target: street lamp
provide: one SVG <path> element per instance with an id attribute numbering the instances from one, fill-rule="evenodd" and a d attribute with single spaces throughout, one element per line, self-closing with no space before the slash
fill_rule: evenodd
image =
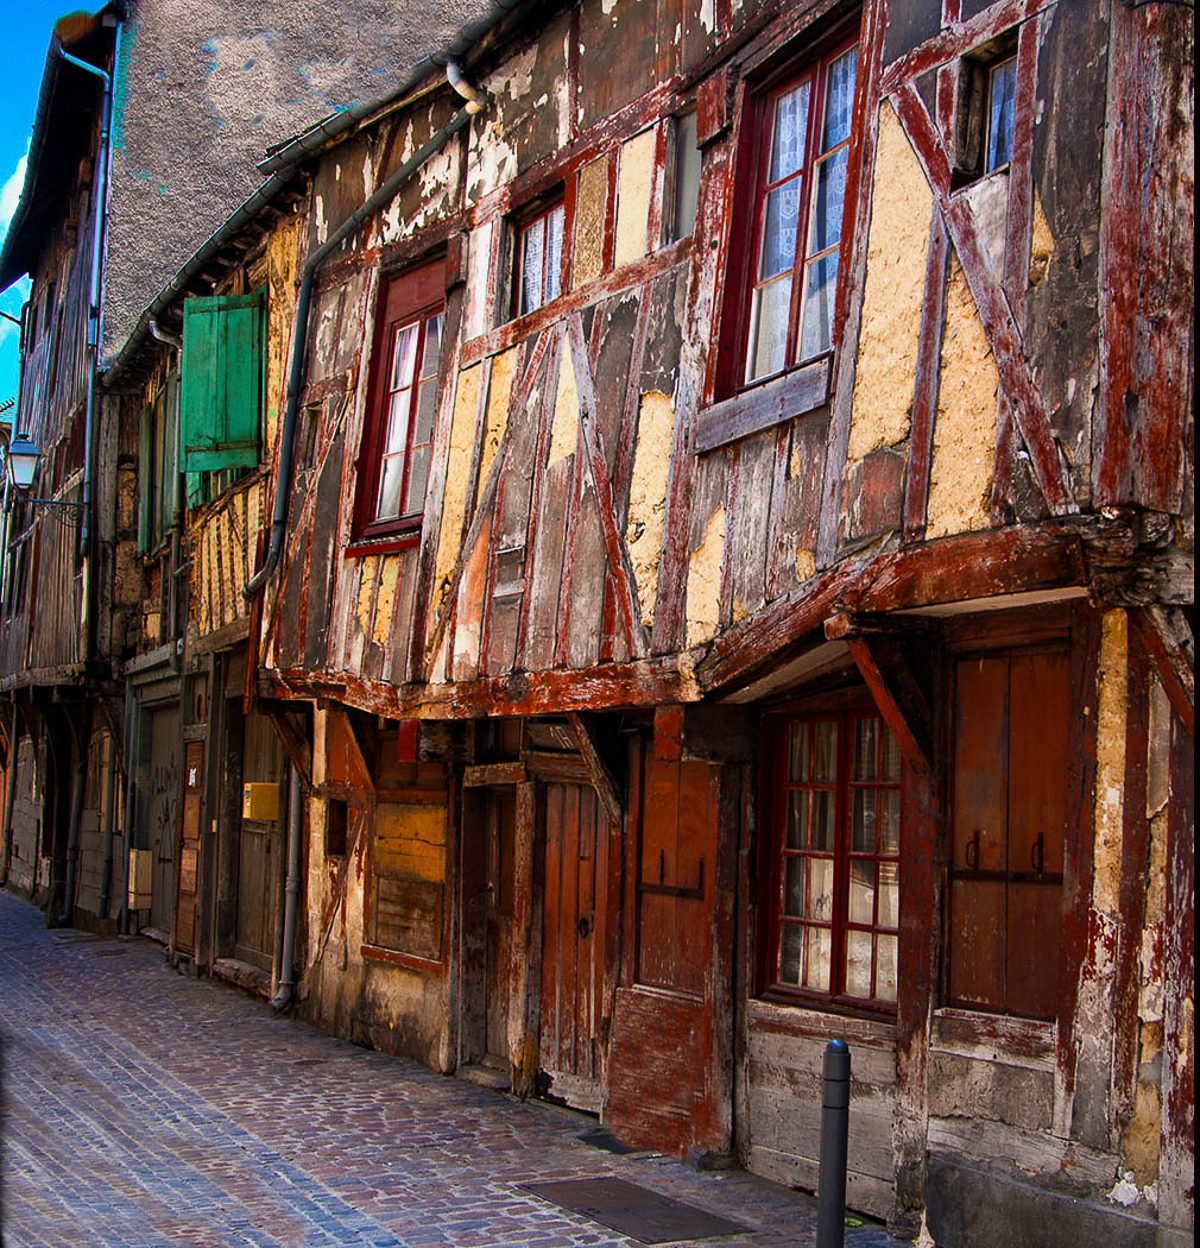
<path id="1" fill-rule="evenodd" d="M 10 441 L 8 448 L 8 460 L 10 477 L 15 488 L 23 492 L 31 486 L 40 456 L 37 446 L 26 434 L 17 433 Z"/>
<path id="2" fill-rule="evenodd" d="M 40 453 L 38 447 L 27 434 L 18 433 L 10 440 L 8 448 L 8 461 L 10 478 L 13 485 L 24 500 L 30 504 L 83 509 L 83 503 L 75 500 L 57 499 L 29 498 L 25 494 L 32 484 L 40 458 Z"/>

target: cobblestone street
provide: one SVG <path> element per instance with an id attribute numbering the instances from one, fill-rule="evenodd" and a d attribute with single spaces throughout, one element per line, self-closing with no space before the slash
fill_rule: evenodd
<path id="1" fill-rule="evenodd" d="M 0 893 L 0 1031 L 3 1037 L 3 1222 L 5 1247 L 65 1246 L 370 1245 L 379 1248 L 490 1245 L 632 1245 L 638 1242 L 530 1196 L 521 1183 L 613 1175 L 738 1222 L 750 1232 L 688 1243 L 730 1246 L 811 1244 L 815 1237 L 815 1201 L 742 1173 L 697 1173 L 657 1154 L 615 1155 L 580 1140 L 595 1122 L 551 1105 L 516 1100 L 340 1041 L 273 1015 L 266 1004 L 218 983 L 189 979 L 166 968 L 160 948 L 144 940 L 101 940 L 76 931 L 47 931 L 36 908 Z M 892 1248 L 896 1241 L 868 1225 L 847 1233 L 849 1248 Z"/>

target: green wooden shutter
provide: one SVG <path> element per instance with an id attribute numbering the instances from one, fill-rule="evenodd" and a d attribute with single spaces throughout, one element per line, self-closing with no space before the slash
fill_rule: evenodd
<path id="1" fill-rule="evenodd" d="M 138 506 L 137 550 L 140 556 L 148 553 L 150 542 L 151 507 L 152 493 L 156 485 L 153 470 L 153 405 L 147 405 L 142 408 L 140 420 L 139 441 Z"/>
<path id="2" fill-rule="evenodd" d="M 184 467 L 188 474 L 258 465 L 263 379 L 263 290 L 248 295 L 192 298 L 185 301 L 182 367 L 182 422 Z M 189 482 L 189 502 L 193 493 Z"/>

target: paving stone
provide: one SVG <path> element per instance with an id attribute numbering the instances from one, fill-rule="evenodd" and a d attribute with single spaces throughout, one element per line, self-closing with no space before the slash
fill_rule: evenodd
<path id="1" fill-rule="evenodd" d="M 522 1192 L 521 1183 L 613 1175 L 738 1222 L 747 1233 L 691 1242 L 698 1248 L 778 1248 L 815 1243 L 815 1201 L 740 1171 L 698 1173 L 655 1153 L 612 1154 L 578 1139 L 595 1120 L 540 1102 L 526 1102 L 334 1039 L 272 1013 L 267 1004 L 221 983 L 177 975 L 165 965 L 160 948 L 142 940 L 68 940 L 44 928 L 39 910 L 0 892 L 0 1091 L 3 1095 L 2 1222 L 4 1248 L 233 1248 L 637 1248 L 637 1242 Z M 846 1248 L 902 1248 L 879 1227 L 848 1229 Z"/>

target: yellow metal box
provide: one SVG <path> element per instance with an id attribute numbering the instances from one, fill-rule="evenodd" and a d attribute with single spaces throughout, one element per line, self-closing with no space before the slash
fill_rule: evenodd
<path id="1" fill-rule="evenodd" d="M 279 793 L 280 786 L 276 783 L 258 783 L 253 782 L 244 784 L 243 817 L 254 821 L 274 821 L 279 819 L 280 798 Z"/>

